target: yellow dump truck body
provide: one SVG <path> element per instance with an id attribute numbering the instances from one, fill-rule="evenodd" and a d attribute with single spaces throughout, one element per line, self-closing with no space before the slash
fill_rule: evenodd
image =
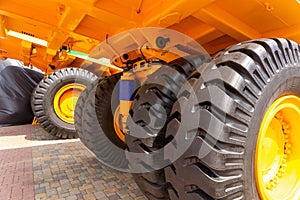
<path id="1" fill-rule="evenodd" d="M 245 0 L 241 1 L 233 0 L 161 0 L 157 1 L 145 0 L 126 0 L 122 1 L 112 0 L 47 0 L 43 1 L 29 0 L 0 1 L 0 54 L 1 58 L 9 57 L 23 60 L 25 64 L 32 64 L 45 71 L 51 62 L 59 68 L 69 66 L 73 61 L 73 66 L 80 65 L 80 62 L 74 62 L 74 56 L 56 63 L 57 52 L 64 45 L 81 52 L 88 53 L 98 44 L 108 38 L 122 31 L 139 27 L 165 27 L 179 31 L 193 38 L 198 42 L 211 54 L 240 41 L 264 37 L 283 37 L 300 42 L 300 3 L 295 0 L 282 1 L 278 0 Z M 39 44 L 12 36 L 14 32 L 44 40 L 45 44 Z"/>

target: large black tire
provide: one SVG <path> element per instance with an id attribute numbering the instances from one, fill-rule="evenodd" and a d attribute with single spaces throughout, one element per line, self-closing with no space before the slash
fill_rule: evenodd
<path id="1" fill-rule="evenodd" d="M 130 110 L 130 115 L 131 119 L 127 124 L 130 130 L 126 135 L 126 142 L 130 152 L 141 153 L 147 152 L 150 153 L 164 147 L 169 139 L 165 135 L 165 131 L 170 117 L 170 112 L 174 103 L 177 99 L 177 95 L 180 88 L 194 68 L 202 61 L 199 56 L 192 57 L 180 58 L 169 63 L 167 67 L 165 66 L 162 67 L 148 77 L 146 81 L 138 91 L 136 95 Z M 167 190 L 168 185 L 165 179 L 164 169 L 156 170 L 153 169 L 153 171 L 145 173 L 137 173 L 133 174 L 136 182 L 141 190 L 147 198 L 152 200 L 161 199 L 170 199 Z M 144 132 L 147 132 L 148 138 L 138 137 L 141 133 L 139 129 L 136 129 L 136 125 L 142 127 Z M 156 156 L 152 158 L 153 162 L 152 164 L 155 165 L 159 164 L 162 160 Z M 132 158 L 128 157 L 129 161 Z M 157 105 L 161 105 L 158 108 Z"/>
<path id="2" fill-rule="evenodd" d="M 261 39 L 241 43 L 229 48 L 219 55 L 204 71 L 200 76 L 191 77 L 190 82 L 194 82 L 193 87 L 198 99 L 196 106 L 189 106 L 182 110 L 178 118 L 189 118 L 183 122 L 177 119 L 183 129 L 175 131 L 173 127 L 167 128 L 167 135 L 178 135 L 186 141 L 185 134 L 195 128 L 189 125 L 189 121 L 198 120 L 196 138 L 190 139 L 192 143 L 190 147 L 172 166 L 165 169 L 166 181 L 170 184 L 169 193 L 172 200 L 183 199 L 227 199 L 260 199 L 256 186 L 255 173 L 255 152 L 257 139 L 262 120 L 269 106 L 278 98 L 286 94 L 293 94 L 300 97 L 300 47 L 294 42 L 283 39 Z M 183 89 L 181 103 L 188 105 L 192 103 L 187 99 L 191 91 Z M 200 115 L 199 119 L 195 118 L 194 109 Z M 180 108 L 174 107 L 172 111 L 177 112 Z M 188 113 L 187 117 L 182 115 Z"/>
<path id="3" fill-rule="evenodd" d="M 98 85 L 101 81 L 101 79 L 98 79 L 88 86 L 86 88 L 82 93 L 78 99 L 76 105 L 74 118 L 76 131 L 81 141 L 84 145 L 88 147 L 91 151 L 93 148 L 91 145 L 90 147 L 91 141 L 89 138 L 87 133 L 93 132 L 98 129 L 95 129 L 95 125 L 97 128 L 98 121 L 95 112 L 95 99 L 96 89 Z"/>
<path id="4" fill-rule="evenodd" d="M 122 73 L 118 73 L 107 77 L 102 80 L 98 86 L 96 90 L 95 103 L 95 108 L 97 116 L 99 123 L 100 123 L 101 129 L 105 135 L 109 138 L 111 142 L 122 149 L 126 149 L 127 147 L 124 141 L 123 141 L 118 137 L 114 127 L 114 117 L 115 111 L 119 105 L 119 101 L 120 100 L 116 99 L 112 101 L 113 93 L 114 92 L 118 92 L 118 83 L 122 75 Z M 116 104 L 111 104 L 114 103 Z"/>
<path id="5" fill-rule="evenodd" d="M 125 149 L 126 146 L 116 137 L 110 137 L 117 134 L 112 130 L 113 126 L 108 129 L 107 126 L 102 126 L 102 124 L 113 125 L 113 121 L 111 108 L 110 104 L 111 100 L 111 95 L 114 87 L 120 77 L 120 74 L 114 75 L 104 78 L 104 81 L 102 78 L 94 82 L 84 90 L 77 102 L 75 112 L 75 126 L 78 133 L 80 139 L 85 146 L 92 152 L 93 152 L 98 159 L 105 164 L 108 164 L 110 167 L 126 169 L 128 165 L 125 155 L 124 151 L 118 150 L 120 144 L 121 149 Z M 106 109 L 105 112 L 101 112 L 100 119 L 105 121 L 98 121 L 97 115 L 96 108 L 96 102 L 98 102 L 97 106 L 101 106 Z M 114 138 L 114 140 L 110 139 Z"/>
<path id="6" fill-rule="evenodd" d="M 92 73 L 86 70 L 78 68 L 65 68 L 56 71 L 52 73 L 42 80 L 37 86 L 32 95 L 31 104 L 32 109 L 41 127 L 42 127 L 49 133 L 60 138 L 76 138 L 79 136 L 76 132 L 74 123 L 68 123 L 62 120 L 55 112 L 53 104 L 54 98 L 57 92 L 64 86 L 71 83 L 76 83 L 81 84 L 87 86 L 98 78 Z"/>

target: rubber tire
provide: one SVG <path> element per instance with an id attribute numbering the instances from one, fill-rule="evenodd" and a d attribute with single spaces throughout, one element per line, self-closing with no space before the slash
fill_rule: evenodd
<path id="1" fill-rule="evenodd" d="M 130 152 L 141 153 L 154 151 L 163 147 L 167 144 L 168 138 L 165 137 L 165 132 L 167 124 L 164 120 L 168 121 L 173 104 L 177 99 L 177 93 L 184 82 L 186 81 L 187 77 L 195 68 L 202 61 L 200 57 L 189 57 L 177 59 L 168 64 L 168 67 L 162 67 L 148 77 L 146 81 L 141 87 L 136 94 L 130 110 L 130 116 L 132 120 L 127 122 L 127 125 L 130 129 L 135 130 L 135 133 L 126 133 L 125 140 Z M 170 199 L 167 190 L 168 185 L 165 179 L 164 169 L 161 169 L 145 173 L 134 173 L 133 176 L 140 189 L 148 199 L 154 200 L 159 199 Z M 145 138 L 137 138 L 132 135 L 138 135 L 139 130 L 129 127 L 134 127 L 134 123 L 140 126 L 148 133 L 159 132 L 156 136 Z M 153 105 L 159 105 L 165 109 L 165 113 L 161 108 L 152 109 L 151 114 L 154 118 L 154 122 L 150 123 L 150 113 L 149 109 L 156 107 Z M 154 166 L 162 161 L 156 157 L 157 158 L 152 158 Z M 148 125 L 146 129 L 145 125 Z M 146 168 L 150 166 L 145 166 Z"/>
<path id="2" fill-rule="evenodd" d="M 41 127 L 45 129 L 49 133 L 60 138 L 76 138 L 79 136 L 76 132 L 74 124 L 67 123 L 60 119 L 56 114 L 54 110 L 53 102 L 55 95 L 59 90 L 63 86 L 70 83 L 79 83 L 87 86 L 98 78 L 92 73 L 86 70 L 78 68 L 65 68 L 56 71 L 50 74 L 41 81 L 37 86 L 34 91 L 32 95 L 31 102 L 31 106 L 34 113 Z"/>
<path id="3" fill-rule="evenodd" d="M 114 137 L 107 137 L 111 134 L 117 134 L 111 130 L 113 129 L 106 129 L 106 125 L 104 130 L 102 124 L 112 124 L 113 122 L 112 114 L 110 110 L 111 106 L 109 105 L 111 96 L 112 88 L 113 90 L 115 83 L 120 79 L 120 74 L 114 75 L 94 81 L 91 85 L 86 88 L 80 96 L 76 105 L 75 114 L 75 126 L 78 133 L 80 139 L 85 146 L 102 162 L 110 164 L 110 167 L 117 168 L 123 168 L 123 169 L 128 167 L 128 163 L 125 156 L 125 152 L 121 153 L 115 150 L 116 147 L 110 142 L 112 142 L 118 146 L 121 142 L 121 148 L 125 149 L 124 143 L 120 141 L 120 139 Z M 100 119 L 105 119 L 105 121 L 98 121 L 96 107 L 96 101 L 98 102 L 97 106 L 101 106 L 104 108 L 108 108 L 103 113 L 102 111 Z M 116 140 L 111 140 L 113 138 Z"/>
<path id="4" fill-rule="evenodd" d="M 86 87 L 86 88 L 81 94 L 76 104 L 75 111 L 74 119 L 75 121 L 75 128 L 78 135 L 82 143 L 90 149 L 94 149 L 92 147 L 88 146 L 90 144 L 91 140 L 92 139 L 88 139 L 88 133 L 98 130 L 93 127 L 98 125 L 98 121 L 95 112 L 95 97 L 96 89 L 98 85 L 101 81 L 101 79 L 96 79 L 93 83 Z"/>
<path id="5" fill-rule="evenodd" d="M 126 149 L 127 145 L 118 137 L 116 132 L 114 128 L 114 113 L 116 108 L 118 107 L 119 103 L 118 101 L 115 101 L 115 104 L 112 104 L 112 100 L 113 92 L 117 92 L 118 90 L 118 83 L 123 73 L 119 73 L 107 77 L 102 80 L 98 86 L 96 90 L 95 103 L 95 108 L 97 116 L 97 118 L 100 124 L 101 128 L 101 129 L 105 135 L 109 138 L 111 142 L 122 149 Z"/>
<path id="6" fill-rule="evenodd" d="M 200 76 L 191 77 L 190 81 L 199 100 L 191 109 L 196 109 L 200 115 L 198 131 L 190 147 L 172 166 L 165 169 L 166 181 L 170 184 L 169 193 L 172 200 L 185 199 L 193 200 L 206 199 L 259 199 L 254 172 L 255 152 L 258 134 L 262 120 L 269 106 L 278 98 L 286 94 L 294 94 L 300 97 L 300 50 L 299 45 L 292 41 L 283 39 L 261 39 L 241 43 L 229 48 L 212 61 Z M 186 125 L 180 122 L 179 126 L 186 127 L 186 131 L 178 132 L 170 127 L 167 131 L 167 135 L 174 135 L 179 134 L 182 138 L 191 127 L 188 123 L 189 120 L 195 120 L 193 112 L 187 107 L 180 112 L 189 113 Z M 183 93 L 182 100 L 186 105 L 190 104 L 188 98 L 189 94 L 188 90 L 182 89 Z M 203 151 L 209 152 L 205 155 L 199 156 Z M 175 105 L 174 112 L 179 110 Z"/>

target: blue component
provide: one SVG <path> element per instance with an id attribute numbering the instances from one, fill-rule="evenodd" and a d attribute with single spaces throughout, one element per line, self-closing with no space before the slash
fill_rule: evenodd
<path id="1" fill-rule="evenodd" d="M 135 82 L 134 80 L 130 81 L 132 80 L 120 80 L 119 91 L 119 100 L 123 100 L 132 101 L 134 99 L 134 95 L 133 95 L 135 88 Z"/>

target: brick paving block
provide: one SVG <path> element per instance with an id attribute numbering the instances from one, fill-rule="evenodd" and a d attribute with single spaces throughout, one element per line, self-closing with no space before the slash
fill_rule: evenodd
<path id="1" fill-rule="evenodd" d="M 70 195 L 75 195 L 80 194 L 80 191 L 76 188 L 75 187 L 72 191 L 68 191 L 70 192 Z"/>
<path id="2" fill-rule="evenodd" d="M 60 193 L 59 196 L 61 198 L 65 198 L 71 195 L 69 194 L 71 193 L 66 192 L 68 193 Z"/>
<path id="3" fill-rule="evenodd" d="M 55 194 L 57 194 L 57 190 L 53 189 L 50 189 L 46 191 L 47 196 L 57 195 Z"/>
<path id="4" fill-rule="evenodd" d="M 2 187 L 0 190 L 0 197 L 4 199 L 10 199 L 11 193 L 12 192 L 12 188 L 10 187 Z"/>
<path id="5" fill-rule="evenodd" d="M 54 182 L 50 184 L 50 187 L 53 188 L 57 188 L 61 185 L 57 182 Z"/>
<path id="6" fill-rule="evenodd" d="M 46 193 L 39 193 L 41 194 L 36 194 L 35 197 L 37 199 L 46 199 L 47 195 Z"/>
<path id="7" fill-rule="evenodd" d="M 108 199 L 111 200 L 119 200 L 120 198 L 120 196 L 119 196 L 115 194 L 111 196 L 108 196 Z"/>
<path id="8" fill-rule="evenodd" d="M 15 200 L 19 199 L 23 199 L 23 192 L 21 188 L 18 188 L 14 187 L 13 186 L 12 191 L 10 198 L 11 199 Z"/>
<path id="9" fill-rule="evenodd" d="M 77 199 L 83 199 L 83 195 L 82 194 L 78 194 L 76 195 Z"/>
<path id="10" fill-rule="evenodd" d="M 72 195 L 68 197 L 66 197 L 66 200 L 77 200 L 77 196 L 76 195 Z"/>
<path id="11" fill-rule="evenodd" d="M 31 200 L 32 199 L 33 200 L 35 198 L 33 193 L 23 193 L 23 199 L 26 200 Z"/>
<path id="12" fill-rule="evenodd" d="M 130 197 L 126 197 L 121 200 L 135 200 L 133 198 L 129 196 Z"/>
<path id="13" fill-rule="evenodd" d="M 39 186 L 39 188 L 35 190 L 35 194 L 37 194 L 46 193 L 46 189 L 43 187 Z"/>
<path id="14" fill-rule="evenodd" d="M 125 199 L 123 198 L 129 197 L 129 194 L 122 194 L 124 195 L 119 195 L 120 197 L 120 199 Z"/>
<path id="15" fill-rule="evenodd" d="M 94 194 L 87 194 L 83 196 L 84 199 L 95 200 L 96 200 L 96 196 L 95 198 Z"/>
<path id="16" fill-rule="evenodd" d="M 105 193 L 101 191 L 96 191 L 98 192 L 94 192 L 94 196 L 98 199 L 100 199 L 104 197 L 106 197 Z"/>
<path id="17" fill-rule="evenodd" d="M 73 180 L 72 182 L 71 180 L 71 185 L 79 184 L 81 182 L 78 180 Z"/>

